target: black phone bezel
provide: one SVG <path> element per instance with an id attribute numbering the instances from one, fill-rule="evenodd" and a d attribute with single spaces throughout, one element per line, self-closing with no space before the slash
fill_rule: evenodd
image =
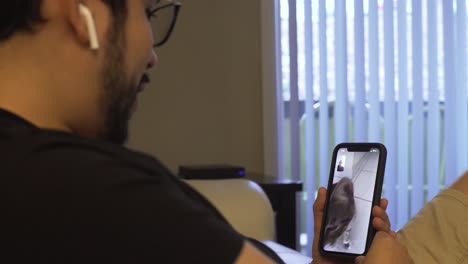
<path id="1" fill-rule="evenodd" d="M 327 190 L 328 190 L 332 187 L 338 153 L 339 149 L 346 148 L 350 151 L 355 152 L 367 152 L 374 148 L 378 148 L 380 153 L 377 170 L 376 181 L 374 188 L 374 193 L 372 203 L 372 207 L 379 205 L 381 197 L 382 189 L 383 185 L 387 151 L 386 147 L 380 143 L 341 143 L 336 145 L 334 149 L 330 168 L 330 172 L 328 181 Z M 319 244 L 318 246 L 320 254 L 327 256 L 336 258 L 353 259 L 357 257 L 357 256 L 366 255 L 368 251 L 376 231 L 371 224 L 372 220 L 372 215 L 370 216 L 368 226 L 368 231 L 365 250 L 362 254 L 346 253 L 325 250 L 323 240 L 324 228 L 324 224 L 327 220 L 328 210 L 328 205 L 331 193 L 327 192 L 321 229 L 320 232 Z"/>

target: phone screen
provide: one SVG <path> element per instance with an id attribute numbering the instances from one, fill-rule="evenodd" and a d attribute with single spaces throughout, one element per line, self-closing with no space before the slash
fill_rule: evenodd
<path id="1" fill-rule="evenodd" d="M 323 248 L 325 251 L 354 254 L 364 254 L 366 247 L 372 206 L 379 162 L 380 150 L 377 148 L 371 148 L 367 151 L 358 151 L 356 152 L 348 151 L 348 148 L 340 148 L 337 152 L 334 164 L 332 185 L 329 191 L 330 195 L 328 202 L 328 209 L 324 224 L 325 226 L 323 236 Z"/>

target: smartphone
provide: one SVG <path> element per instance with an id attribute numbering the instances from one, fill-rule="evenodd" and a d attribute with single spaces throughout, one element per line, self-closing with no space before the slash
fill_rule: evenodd
<path id="1" fill-rule="evenodd" d="M 385 145 L 378 143 L 341 143 L 335 147 L 332 158 L 325 205 L 319 241 L 319 250 L 322 255 L 327 256 L 350 259 L 366 254 L 376 232 L 372 225 L 371 211 L 374 205 L 379 205 L 381 196 L 387 152 Z"/>

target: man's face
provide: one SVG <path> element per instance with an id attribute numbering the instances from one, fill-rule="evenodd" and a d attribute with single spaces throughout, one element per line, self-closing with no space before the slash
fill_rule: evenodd
<path id="1" fill-rule="evenodd" d="M 151 33 L 151 26 L 146 16 L 145 10 L 152 4 L 151 1 L 140 1 L 128 0 L 128 9 L 127 20 L 125 24 L 119 26 L 118 23 L 113 23 L 107 34 L 104 60 L 100 74 L 102 90 L 98 102 L 98 109 L 101 122 L 98 137 L 112 142 L 118 144 L 124 144 L 128 137 L 128 129 L 129 121 L 136 107 L 138 93 L 142 91 L 144 87 L 149 81 L 146 71 L 154 65 L 156 59 L 152 48 L 153 40 Z"/>

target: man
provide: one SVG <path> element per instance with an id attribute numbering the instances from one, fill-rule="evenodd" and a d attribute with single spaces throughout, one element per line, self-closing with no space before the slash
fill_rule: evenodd
<path id="1" fill-rule="evenodd" d="M 342 172 L 340 171 L 344 171 L 344 166 L 342 164 L 342 160 L 339 160 L 337 167 L 337 171 Z"/>
<path id="2" fill-rule="evenodd" d="M 2 263 L 90 263 L 265 263 L 282 262 L 273 252 L 260 244 L 237 233 L 203 197 L 175 177 L 154 158 L 131 151 L 122 146 L 127 138 L 128 123 L 136 104 L 137 97 L 149 81 L 146 73 L 158 62 L 153 49 L 153 44 L 162 45 L 167 39 L 175 21 L 169 21 L 167 30 L 153 39 L 150 19 L 160 8 L 173 8 L 175 19 L 179 4 L 146 0 L 16 0 L 0 2 L 0 129 L 1 200 L 2 216 L 1 238 L 4 243 L 0 257 Z M 377 206 L 374 227 L 389 234 L 390 226 L 384 210 Z"/>

